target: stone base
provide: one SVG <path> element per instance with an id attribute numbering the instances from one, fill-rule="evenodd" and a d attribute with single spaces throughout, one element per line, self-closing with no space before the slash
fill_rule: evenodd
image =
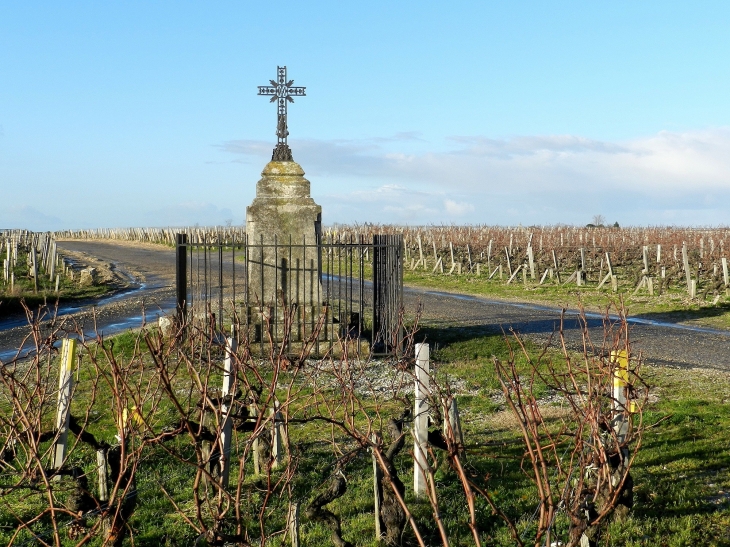
<path id="1" fill-rule="evenodd" d="M 304 176 L 301 166 L 292 161 L 275 161 L 267 163 L 256 188 L 256 197 L 246 211 L 246 228 L 249 265 L 248 274 L 248 301 L 304 306 L 319 306 L 321 295 L 320 275 L 321 271 L 319 248 L 321 229 L 321 207 L 310 197 L 310 183 Z M 291 153 L 285 145 L 279 145 L 275 151 L 285 155 Z"/>

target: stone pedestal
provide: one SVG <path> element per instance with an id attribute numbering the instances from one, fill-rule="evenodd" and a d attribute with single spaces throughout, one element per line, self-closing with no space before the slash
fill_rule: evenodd
<path id="1" fill-rule="evenodd" d="M 297 339 L 305 336 L 311 331 L 321 310 L 322 293 L 321 286 L 321 269 L 319 247 L 321 232 L 321 207 L 310 197 L 310 182 L 304 178 L 304 172 L 300 165 L 293 161 L 272 161 L 267 164 L 257 185 L 255 198 L 246 211 L 246 230 L 248 245 L 248 291 L 249 313 L 253 322 L 260 324 L 259 336 L 264 323 L 271 323 L 272 332 L 280 332 L 286 312 L 292 315 L 292 338 Z"/>

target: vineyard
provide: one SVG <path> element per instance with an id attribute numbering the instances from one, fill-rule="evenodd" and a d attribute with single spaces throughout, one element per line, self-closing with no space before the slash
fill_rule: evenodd
<path id="1" fill-rule="evenodd" d="M 558 227 L 541 228 L 467 227 L 439 227 L 417 228 L 371 227 L 370 231 L 380 233 L 394 231 L 405 234 L 406 266 L 413 271 L 420 270 L 433 273 L 478 275 L 512 284 L 518 280 L 524 283 L 589 285 L 612 287 L 614 292 L 645 289 L 650 293 L 661 293 L 671 288 L 684 288 L 693 296 L 716 296 L 729 285 L 725 241 L 730 234 L 729 229 L 630 228 L 629 229 Z M 352 232 L 353 228 L 345 228 L 344 232 Z"/>
<path id="2" fill-rule="evenodd" d="M 310 352 L 320 332 L 314 332 L 298 353 L 285 353 L 273 343 L 261 359 L 245 333 L 234 328 L 224 340 L 190 323 L 167 335 L 149 327 L 111 339 L 87 339 L 68 322 L 56 319 L 35 340 L 37 347 L 28 360 L 5 363 L 0 368 L 0 461 L 5 485 L 0 492 L 0 542 L 16 546 L 151 545 L 267 546 L 272 545 L 334 545 L 338 547 L 374 545 L 539 545 L 556 537 L 575 547 L 585 534 L 596 540 L 607 530 L 603 521 L 615 513 L 625 515 L 631 505 L 630 474 L 635 458 L 627 452 L 641 445 L 646 390 L 611 389 L 616 370 L 641 389 L 640 362 L 616 361 L 608 355 L 628 355 L 626 322 L 608 325 L 604 338 L 613 341 L 600 356 L 587 355 L 588 370 L 571 371 L 568 354 L 558 354 L 540 370 L 556 383 L 565 378 L 598 386 L 588 398 L 565 382 L 551 392 L 574 403 L 576 412 L 560 411 L 561 421 L 534 420 L 531 431 L 485 436 L 484 418 L 461 425 L 456 398 L 467 416 L 475 411 L 451 389 L 458 384 L 430 364 L 428 344 L 412 345 L 417 332 L 409 332 L 403 359 L 385 361 L 359 358 L 347 351 L 349 339 L 338 339 L 341 357 L 313 358 Z M 484 392 L 499 398 L 517 419 L 555 412 L 542 382 L 523 386 L 518 378 L 531 370 L 528 347 L 517 358 L 498 340 L 485 341 L 485 351 L 502 357 L 486 369 Z M 552 437 L 557 441 L 539 457 L 560 473 L 521 475 L 525 447 L 544 446 Z M 594 515 L 585 517 L 585 500 L 601 495 Z M 617 433 L 606 438 L 599 425 L 615 420 Z M 580 477 L 579 487 L 566 488 L 573 477 Z M 64 338 L 60 351 L 53 351 L 57 339 Z M 628 393 L 635 393 L 629 414 Z"/>
<path id="3" fill-rule="evenodd" d="M 460 324 L 420 321 L 403 326 L 407 346 L 401 359 L 381 360 L 348 353 L 350 330 L 341 330 L 340 351 L 315 358 L 318 330 L 293 353 L 285 341 L 260 350 L 237 321 L 218 332 L 191 321 L 164 332 L 153 325 L 113 338 L 86 339 L 70 320 L 55 317 L 44 329 L 31 317 L 35 348 L 26 361 L 5 362 L 0 369 L 0 458 L 6 485 L 0 493 L 0 541 L 9 545 L 370 545 L 379 542 L 389 545 L 671 545 L 718 544 L 727 529 L 730 483 L 724 430 L 730 423 L 727 404 L 730 388 L 725 374 L 647 366 L 632 352 L 623 307 L 605 315 L 604 330 L 577 355 L 565 349 L 547 352 L 516 336 L 508 339 Z M 663 299 L 724 309 L 727 288 L 726 229 L 674 230 L 552 227 L 546 228 L 341 226 L 328 228 L 323 239 L 371 241 L 374 234 L 403 234 L 406 279 L 413 283 L 529 299 L 548 294 Z M 140 229 L 8 235 L 1 247 L 16 282 L 38 280 L 38 293 L 55 290 L 49 268 L 77 284 L 70 264 L 54 255 L 56 238 L 85 238 L 171 245 L 170 237 L 185 231 L 193 244 L 244 241 L 242 228 Z M 373 246 L 356 250 L 363 269 L 374 257 Z M 426 359 L 416 347 L 418 340 L 433 340 L 433 353 Z"/>
<path id="4" fill-rule="evenodd" d="M 558 226 L 535 227 L 463 226 L 411 226 L 369 225 L 336 225 L 326 229 L 322 237 L 342 240 L 371 241 L 374 234 L 404 234 L 406 282 L 511 298 L 561 302 L 578 291 L 587 304 L 603 304 L 606 296 L 613 294 L 637 302 L 639 311 L 666 310 L 669 298 L 671 308 L 724 304 L 729 284 L 726 244 L 730 235 L 730 228 L 631 227 L 627 228 Z M 56 232 L 58 238 L 118 240 L 172 245 L 177 232 L 187 233 L 191 243 L 222 241 L 242 241 L 246 234 L 243 227 L 150 228 L 108 229 Z"/>
<path id="5" fill-rule="evenodd" d="M 109 290 L 101 281 L 94 268 L 86 268 L 58 251 L 55 239 L 51 233 L 39 233 L 26 230 L 0 231 L 0 261 L 2 265 L 2 276 L 0 280 L 0 315 L 10 312 L 23 311 L 21 301 L 32 308 L 50 301 L 83 298 L 96 296 Z"/>

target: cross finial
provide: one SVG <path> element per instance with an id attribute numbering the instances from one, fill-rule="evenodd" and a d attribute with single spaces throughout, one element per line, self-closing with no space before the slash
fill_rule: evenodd
<path id="1" fill-rule="evenodd" d="M 272 161 L 293 161 L 292 155 L 287 143 L 287 138 L 289 134 L 287 122 L 287 102 L 294 102 L 292 96 L 306 96 L 305 87 L 292 87 L 293 80 L 287 80 L 287 70 L 285 66 L 283 67 L 277 67 L 277 80 L 270 80 L 270 85 L 266 86 L 258 86 L 258 95 L 272 96 L 270 103 L 278 101 L 277 129 L 276 132 L 278 139 L 277 145 L 273 152 L 272 157 Z"/>

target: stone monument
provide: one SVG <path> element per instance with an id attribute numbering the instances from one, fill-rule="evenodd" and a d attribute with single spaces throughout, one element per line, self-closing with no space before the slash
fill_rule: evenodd
<path id="1" fill-rule="evenodd" d="M 278 67 L 277 80 L 271 80 L 269 86 L 259 86 L 259 95 L 272 95 L 271 102 L 277 102 L 277 144 L 273 151 L 272 159 L 265 167 L 256 188 L 256 196 L 246 211 L 246 230 L 248 254 L 248 298 L 250 319 L 258 326 L 255 336 L 260 338 L 267 323 L 270 332 L 279 338 L 286 328 L 285 323 L 290 322 L 292 339 L 301 339 L 311 332 L 321 312 L 321 269 L 319 247 L 321 240 L 321 206 L 317 205 L 310 195 L 310 182 L 305 178 L 303 168 L 294 161 L 288 144 L 287 103 L 293 101 L 292 96 L 305 96 L 305 87 L 292 87 L 293 80 L 288 81 L 286 67 Z"/>

